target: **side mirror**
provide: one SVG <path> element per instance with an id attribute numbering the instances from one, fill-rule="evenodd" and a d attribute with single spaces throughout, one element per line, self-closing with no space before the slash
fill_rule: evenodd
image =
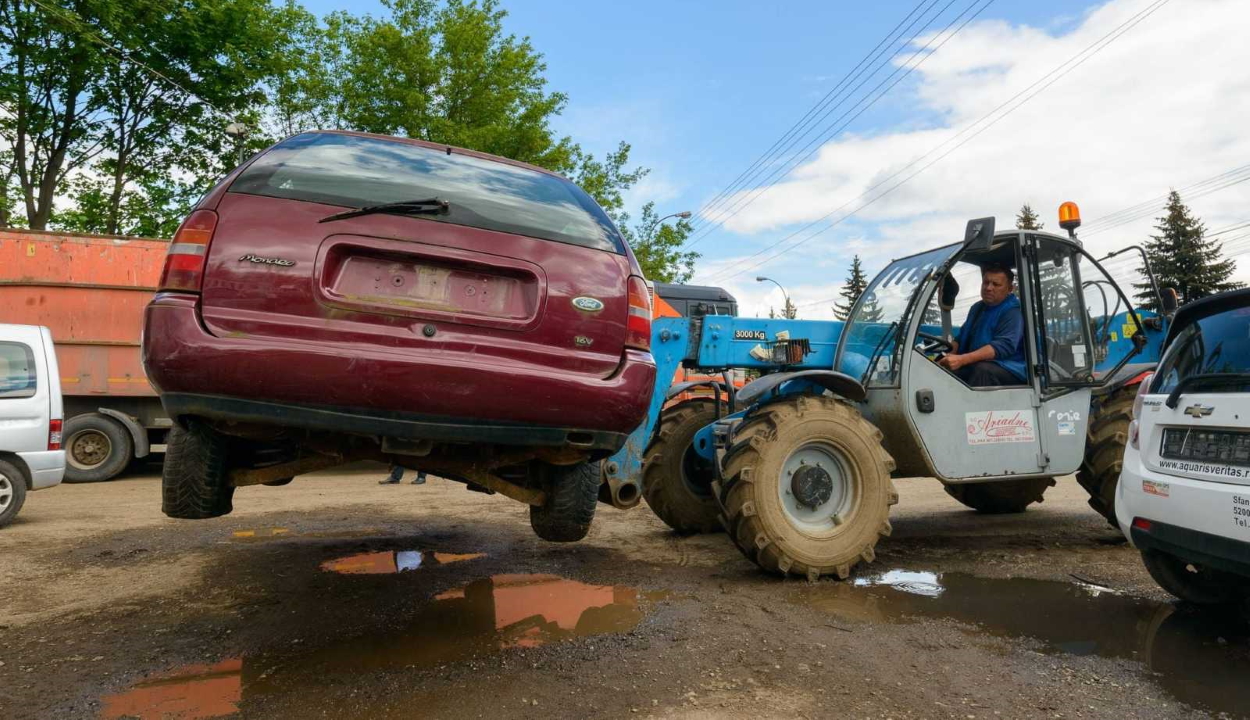
<path id="1" fill-rule="evenodd" d="M 1160 298 L 1162 303 L 1161 314 L 1169 316 L 1175 313 L 1179 306 L 1178 295 L 1175 289 L 1170 287 L 1165 287 L 1160 290 Z"/>
<path id="2" fill-rule="evenodd" d="M 959 292 L 960 288 L 958 283 L 953 276 L 948 274 L 943 278 L 939 301 L 940 309 L 948 311 L 952 310 Z"/>
<path id="3" fill-rule="evenodd" d="M 995 230 L 995 217 L 990 217 L 968 220 L 963 244 L 965 248 L 969 247 L 988 250 L 992 246 Z"/>

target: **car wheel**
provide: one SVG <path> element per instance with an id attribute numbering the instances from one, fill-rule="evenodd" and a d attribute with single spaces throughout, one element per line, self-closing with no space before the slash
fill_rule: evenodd
<path id="1" fill-rule="evenodd" d="M 72 417 L 64 425 L 64 445 L 66 456 L 65 482 L 70 483 L 100 482 L 112 479 L 122 472 L 133 458 L 134 451 L 133 440 L 128 430 L 115 420 L 97 413 L 90 413 Z"/>
<path id="2" fill-rule="evenodd" d="M 20 511 L 25 501 L 27 487 L 25 474 L 18 468 L 9 462 L 0 460 L 0 527 L 4 527 L 12 522 Z"/>
<path id="3" fill-rule="evenodd" d="M 202 422 L 188 419 L 184 428 L 176 425 L 169 433 L 162 477 L 162 511 L 169 517 L 183 519 L 205 519 L 226 515 L 232 511 L 232 498 L 235 488 L 229 484 L 228 471 L 229 439 Z"/>
<path id="4" fill-rule="evenodd" d="M 555 466 L 542 463 L 534 463 L 531 468 L 533 478 L 546 494 L 546 502 L 541 506 L 530 506 L 530 520 L 532 529 L 538 537 L 551 542 L 573 542 L 583 539 L 588 533 L 593 520 L 598 499 L 598 491 L 602 480 L 599 462 L 589 462 L 571 466 Z"/>
<path id="5" fill-rule="evenodd" d="M 1245 582 L 1233 575 L 1185 561 L 1172 555 L 1155 550 L 1143 550 L 1142 557 L 1147 570 L 1154 580 L 1166 591 L 1179 599 L 1199 605 L 1233 605 L 1245 597 Z"/>

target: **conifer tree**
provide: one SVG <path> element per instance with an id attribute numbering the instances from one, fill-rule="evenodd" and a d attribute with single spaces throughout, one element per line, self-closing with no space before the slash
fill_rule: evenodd
<path id="1" fill-rule="evenodd" d="M 1205 296 L 1240 287 L 1240 283 L 1229 281 L 1236 267 L 1233 260 L 1224 258 L 1221 244 L 1205 238 L 1205 226 L 1182 201 L 1179 194 L 1174 190 L 1169 194 L 1164 216 L 1158 218 L 1157 231 L 1145 245 L 1147 256 L 1160 287 L 1174 287 L 1182 305 Z M 1153 290 L 1148 282 L 1134 283 L 1137 298 L 1150 310 L 1158 310 Z"/>
<path id="2" fill-rule="evenodd" d="M 1044 225 L 1028 203 L 1024 203 L 1015 221 L 1015 228 L 1023 230 L 1042 230 Z"/>
<path id="3" fill-rule="evenodd" d="M 862 268 L 860 258 L 855 255 L 847 278 L 839 294 L 843 298 L 842 302 L 835 304 L 833 311 L 836 318 L 843 321 L 847 320 L 854 305 L 867 286 L 868 282 Z"/>

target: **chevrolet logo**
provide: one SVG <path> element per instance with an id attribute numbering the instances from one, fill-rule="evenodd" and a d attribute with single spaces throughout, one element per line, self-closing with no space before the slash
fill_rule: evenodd
<path id="1" fill-rule="evenodd" d="M 1214 411 L 1214 407 L 1195 404 L 1185 409 L 1184 414 L 1195 418 L 1199 418 L 1211 415 Z"/>

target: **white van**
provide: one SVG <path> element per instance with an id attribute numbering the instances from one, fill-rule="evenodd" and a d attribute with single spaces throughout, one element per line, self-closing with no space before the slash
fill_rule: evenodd
<path id="1" fill-rule="evenodd" d="M 1123 532 L 1142 553 L 1148 571 L 1163 588 L 1180 599 L 1199 604 L 1224 604 L 1250 598 L 1250 290 L 1239 290 L 1203 298 L 1181 307 L 1171 323 L 1156 374 L 1141 383 L 1134 407 L 1115 503 L 1118 522 Z"/>
<path id="2" fill-rule="evenodd" d="M 10 524 L 21 510 L 27 492 L 55 486 L 63 480 L 66 453 L 61 449 L 63 409 L 59 372 L 50 331 L 44 326 L 0 324 L 0 527 Z"/>

